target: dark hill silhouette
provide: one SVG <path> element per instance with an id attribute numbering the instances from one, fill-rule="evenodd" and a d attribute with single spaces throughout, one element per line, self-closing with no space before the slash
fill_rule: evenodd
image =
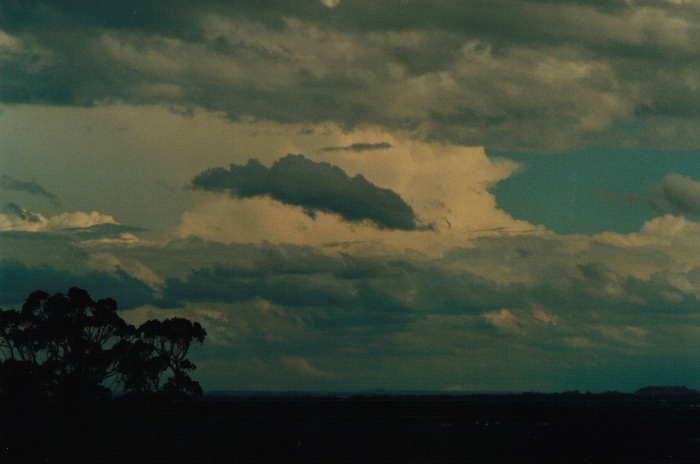
<path id="1" fill-rule="evenodd" d="M 588 463 L 611 462 L 658 463 L 700 463 L 700 415 L 693 397 L 671 401 L 631 394 L 609 392 L 602 394 L 545 394 L 410 396 L 401 395 L 337 397 L 292 397 L 253 396 L 225 398 L 126 397 L 88 402 L 48 401 L 6 405 L 0 418 L 0 462 L 201 463 L 367 463 Z"/>
<path id="2" fill-rule="evenodd" d="M 650 396 L 660 398 L 698 397 L 700 397 L 700 392 L 694 389 L 691 389 L 685 386 L 647 386 L 636 391 L 635 394 L 645 396 Z"/>

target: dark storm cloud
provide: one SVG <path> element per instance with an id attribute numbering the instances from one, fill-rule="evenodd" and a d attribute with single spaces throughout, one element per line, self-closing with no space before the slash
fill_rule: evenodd
<path id="1" fill-rule="evenodd" d="M 331 10 L 317 0 L 240 2 L 213 1 L 86 2 L 54 1 L 3 2 L 0 6 L 0 26 L 6 33 L 0 45 L 0 101 L 88 106 L 118 100 L 134 104 L 161 103 L 185 108 L 198 106 L 222 112 L 235 119 L 247 116 L 281 122 L 333 121 L 346 128 L 369 123 L 392 129 L 415 130 L 419 137 L 494 148 L 556 150 L 602 142 L 694 148 L 700 141 L 694 128 L 700 119 L 699 66 L 695 57 L 700 41 L 700 10 L 694 2 L 561 1 L 478 0 L 470 1 L 344 1 Z"/>
<path id="2" fill-rule="evenodd" d="M 222 265 L 211 268 L 202 268 L 191 273 L 186 280 L 174 279 L 167 281 L 165 303 L 171 300 L 201 302 L 201 301 L 234 303 L 249 301 L 258 298 L 291 307 L 341 307 L 353 298 L 350 287 L 324 273 L 306 274 L 288 274 L 280 272 L 266 273 L 249 273 L 242 275 L 234 269 Z"/>
<path id="3" fill-rule="evenodd" d="M 117 300 L 121 309 L 127 309 L 146 304 L 152 303 L 154 299 L 151 289 L 144 283 L 121 270 L 111 273 L 90 272 L 86 273 L 75 273 L 45 265 L 33 267 L 12 260 L 1 260 L 0 265 L 0 305 L 10 305 L 20 303 L 32 292 L 36 290 L 42 290 L 51 293 L 67 291 L 72 286 L 88 289 L 90 293 L 99 298 L 112 297 Z"/>
<path id="4" fill-rule="evenodd" d="M 409 330 L 412 324 L 428 324 L 438 319 L 461 318 L 473 333 L 505 330 L 506 335 L 538 334 L 527 343 L 560 346 L 561 337 L 584 333 L 596 338 L 594 327 L 630 326 L 650 327 L 671 318 L 698 312 L 694 291 L 684 291 L 674 286 L 668 274 L 656 273 L 644 280 L 617 272 L 595 259 L 595 255 L 629 256 L 629 249 L 611 246 L 593 245 L 586 256 L 573 256 L 565 243 L 550 239 L 533 237 L 484 240 L 477 248 L 452 251 L 442 259 L 416 261 L 383 257 L 366 258 L 324 255 L 309 248 L 267 245 L 212 246 L 210 251 L 200 247 L 200 254 L 207 255 L 217 249 L 218 263 L 196 267 L 185 276 L 167 279 L 158 306 L 169 308 L 190 305 L 233 305 L 237 308 L 267 302 L 312 331 L 341 331 L 351 328 L 367 328 L 379 333 L 394 333 Z M 528 281 L 497 281 L 470 271 L 468 267 L 490 274 L 496 252 L 508 266 L 508 272 L 528 274 Z M 656 258 L 650 249 L 650 256 L 638 258 L 646 263 Z M 689 279 L 698 279 L 700 269 L 688 273 Z M 549 258 L 541 259 L 542 249 L 550 252 Z M 619 343 L 601 339 L 600 343 Z"/>
<path id="5" fill-rule="evenodd" d="M 58 197 L 54 194 L 48 191 L 36 182 L 20 180 L 7 175 L 2 175 L 0 178 L 0 189 L 4 190 L 22 192 L 40 196 L 51 201 L 53 204 L 59 204 Z"/>
<path id="6" fill-rule="evenodd" d="M 664 213 L 681 214 L 688 214 L 696 216 L 700 216 L 700 183 L 688 177 L 678 174 L 669 174 L 663 178 L 661 182 L 655 184 L 650 187 L 652 194 L 648 201 L 650 206 L 657 211 Z"/>
<path id="7" fill-rule="evenodd" d="M 429 314 L 451 313 L 476 314 L 520 301 L 510 289 L 499 288 L 496 284 L 469 273 L 447 273 L 435 266 L 414 264 L 406 261 L 365 259 L 358 260 L 330 259 L 317 254 L 315 261 L 319 263 L 326 259 L 325 268 L 317 266 L 314 272 L 295 272 L 294 267 L 304 263 L 285 262 L 280 270 L 264 266 L 259 270 L 240 270 L 234 262 L 196 269 L 184 278 L 167 279 L 160 305 L 168 307 L 182 305 L 188 302 L 225 303 L 240 303 L 262 300 L 296 310 L 309 326 L 330 327 L 406 323 Z M 264 248 L 248 250 L 263 252 Z"/>
<path id="8" fill-rule="evenodd" d="M 359 152 L 377 150 L 387 149 L 391 148 L 391 144 L 387 142 L 382 142 L 378 143 L 354 143 L 347 146 L 343 146 L 325 147 L 319 150 L 325 152 L 346 151 Z"/>
<path id="9" fill-rule="evenodd" d="M 182 243 L 167 253 L 176 253 L 195 269 L 184 278 L 171 278 L 166 282 L 165 301 L 174 300 L 177 304 L 187 301 L 228 302 L 232 303 L 246 301 L 256 298 L 265 298 L 275 302 L 284 302 L 293 306 L 330 304 L 335 300 L 339 305 L 347 296 L 347 290 L 336 284 L 330 277 L 344 269 L 343 261 L 321 254 L 313 248 L 288 245 L 283 246 L 238 244 L 226 245 L 195 240 Z M 214 257 L 214 263 L 206 265 L 197 265 L 208 257 Z"/>
<path id="10" fill-rule="evenodd" d="M 334 213 L 349 221 L 370 221 L 381 228 L 392 229 L 413 230 L 418 228 L 413 210 L 400 196 L 391 190 L 378 187 L 368 181 L 361 175 L 350 177 L 341 169 L 328 163 L 318 163 L 310 160 L 301 155 L 288 155 L 276 161 L 269 169 L 252 158 L 246 165 L 231 165 L 229 169 L 213 168 L 201 173 L 192 180 L 193 188 L 209 191 L 224 191 L 236 198 L 247 198 L 261 196 L 268 196 L 283 203 L 302 207 L 311 216 L 318 211 Z"/>

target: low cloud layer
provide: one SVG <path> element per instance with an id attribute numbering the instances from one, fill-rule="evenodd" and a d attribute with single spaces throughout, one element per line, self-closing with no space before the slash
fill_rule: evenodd
<path id="1" fill-rule="evenodd" d="M 83 285 L 98 297 L 114 296 L 129 318 L 179 316 L 200 319 L 212 335 L 198 362 L 207 384 L 234 388 L 279 385 L 281 375 L 289 388 L 446 388 L 455 384 L 493 387 L 506 384 L 516 388 L 637 388 L 650 380 L 658 366 L 642 367 L 663 352 L 667 359 L 695 353 L 697 303 L 700 292 L 700 227 L 681 217 L 667 216 L 648 222 L 638 233 L 622 235 L 608 233 L 593 237 L 539 236 L 497 236 L 480 238 L 472 247 L 455 249 L 441 257 L 401 256 L 361 256 L 326 252 L 312 247 L 266 244 L 220 244 L 193 238 L 157 246 L 143 244 L 135 248 L 106 243 L 97 249 L 80 245 L 80 237 L 69 236 L 52 244 L 74 257 L 57 259 L 53 265 L 25 265 L 13 260 L 0 261 L 0 304 L 15 302 L 35 287 L 58 291 L 70 285 Z M 143 268 L 146 263 L 163 284 L 145 283 Z M 10 236 L 14 250 L 37 244 Z M 624 382 L 612 374 L 628 373 Z M 698 377 L 685 373 L 684 382 Z M 681 241 L 683 248 L 668 246 Z"/>
<path id="2" fill-rule="evenodd" d="M 413 230 L 419 227 L 413 210 L 400 196 L 391 190 L 378 187 L 359 175 L 350 177 L 341 169 L 328 163 L 319 163 L 310 160 L 301 155 L 288 155 L 276 161 L 269 169 L 253 158 L 245 165 L 231 165 L 229 169 L 213 168 L 201 173 L 192 180 L 192 188 L 210 191 L 225 191 L 235 198 L 249 198 L 263 196 L 268 196 L 283 203 L 302 207 L 311 217 L 318 211 L 334 213 L 349 221 L 370 221 L 380 228 L 407 230 Z"/>
<path id="3" fill-rule="evenodd" d="M 430 373 L 432 383 L 443 377 L 473 385 L 497 381 L 546 388 L 543 378 L 581 388 L 580 374 L 593 389 L 625 384 L 632 389 L 645 382 L 640 360 L 651 360 L 657 353 L 691 349 L 696 328 L 692 323 L 682 328 L 684 321 L 694 321 L 700 284 L 697 249 L 673 254 L 667 243 L 681 241 L 690 247 L 700 242 L 700 231 L 694 223 L 670 216 L 652 221 L 636 234 L 570 238 L 559 236 L 504 236 L 479 239 L 473 248 L 457 249 L 438 259 L 330 256 L 308 247 L 233 245 L 207 249 L 214 244 L 201 243 L 199 269 L 186 276 L 167 282 L 165 307 L 181 307 L 188 304 L 223 311 L 231 322 L 217 327 L 227 327 L 239 351 L 241 346 L 258 346 L 253 352 L 273 368 L 278 356 L 286 367 L 315 366 L 332 362 L 340 384 L 369 385 L 378 378 L 381 385 L 421 385 L 416 368 Z M 203 255 L 219 256 L 220 265 L 203 262 Z M 613 380 L 615 372 L 628 374 L 627 380 Z M 613 362 L 617 359 L 629 363 L 626 367 Z M 235 305 L 225 310 L 228 301 Z"/>

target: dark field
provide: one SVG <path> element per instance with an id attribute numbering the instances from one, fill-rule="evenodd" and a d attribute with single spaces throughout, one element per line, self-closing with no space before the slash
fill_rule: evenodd
<path id="1" fill-rule="evenodd" d="M 391 463 L 512 462 L 518 463 L 561 462 L 565 463 L 608 462 L 650 463 L 671 462 L 700 463 L 700 399 L 695 395 L 566 394 L 477 395 L 453 396 L 254 397 L 212 398 L 194 401 L 153 400 L 143 401 L 119 399 L 105 402 L 67 403 L 4 402 L 0 432 L 0 462 L 97 463 L 200 463 L 307 462 L 350 463 L 383 462 Z"/>

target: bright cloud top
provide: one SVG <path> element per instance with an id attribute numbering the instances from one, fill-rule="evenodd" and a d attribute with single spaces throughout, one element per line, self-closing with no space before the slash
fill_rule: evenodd
<path id="1" fill-rule="evenodd" d="M 383 132 L 357 131 L 353 133 L 337 133 L 338 146 L 372 146 L 372 143 L 357 141 L 381 137 L 392 140 L 376 150 L 334 150 L 329 158 L 325 149 L 313 150 L 309 156 L 318 159 L 329 159 L 332 163 L 315 161 L 301 156 L 283 157 L 269 168 L 254 162 L 228 169 L 218 168 L 205 171 L 193 179 L 193 186 L 213 191 L 224 190 L 229 195 L 214 197 L 201 203 L 183 215 L 179 233 L 183 237 L 194 235 L 227 243 L 265 241 L 370 250 L 379 253 L 412 249 L 419 252 L 434 253 L 459 244 L 465 245 L 474 237 L 497 233 L 540 233 L 541 229 L 524 221 L 516 221 L 497 207 L 489 187 L 518 170 L 518 165 L 506 160 L 488 158 L 482 150 L 419 142 Z M 317 210 L 312 216 L 304 212 L 310 208 Z M 357 222 L 357 219 L 368 219 L 367 223 Z"/>
<path id="2" fill-rule="evenodd" d="M 8 214 L 0 214 L 0 231 L 46 232 L 64 231 L 68 229 L 80 229 L 107 224 L 114 225 L 118 224 L 113 217 L 94 211 L 90 213 L 79 212 L 65 213 L 47 218 L 40 214 L 31 212 L 13 203 L 7 205 L 5 209 Z"/>

